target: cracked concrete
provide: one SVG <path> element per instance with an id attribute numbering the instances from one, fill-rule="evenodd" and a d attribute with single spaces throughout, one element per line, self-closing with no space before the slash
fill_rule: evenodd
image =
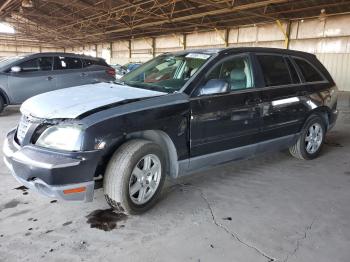
<path id="1" fill-rule="evenodd" d="M 315 217 L 311 223 L 311 224 L 306 227 L 304 232 L 303 233 L 302 237 L 297 240 L 296 242 L 296 246 L 294 250 L 289 254 L 288 253 L 287 257 L 282 261 L 287 262 L 290 256 L 295 256 L 295 255 L 299 249 L 301 245 L 301 242 L 305 240 L 307 238 L 307 234 L 311 231 L 313 225 L 316 219 Z"/>
<path id="2" fill-rule="evenodd" d="M 276 259 L 268 255 L 264 252 L 262 251 L 258 248 L 242 240 L 236 233 L 231 231 L 226 227 L 223 224 L 219 223 L 215 216 L 213 209 L 209 201 L 203 192 L 203 190 L 197 187 L 191 186 L 192 185 L 180 184 L 176 184 L 178 185 L 184 188 L 184 187 L 188 187 L 199 191 L 203 200 L 205 201 L 207 205 L 211 215 L 213 223 L 217 226 L 221 228 L 227 233 L 232 236 L 232 238 L 236 240 L 247 247 L 252 249 L 264 257 L 270 262 L 276 261 Z"/>
<path id="3" fill-rule="evenodd" d="M 340 100 L 341 114 L 337 126 L 327 135 L 327 142 L 320 157 L 312 161 L 302 161 L 292 158 L 285 152 L 269 153 L 256 158 L 232 163 L 185 178 L 175 181 L 168 181 L 160 202 L 149 212 L 141 216 L 130 217 L 125 221 L 118 223 L 118 228 L 108 232 L 89 227 L 86 216 L 95 210 L 108 208 L 101 189 L 97 190 L 92 203 L 70 203 L 44 198 L 29 191 L 25 196 L 21 190 L 15 190 L 19 185 L 1 162 L 0 169 L 1 188 L 0 194 L 0 261 L 147 261 L 196 261 L 265 262 L 269 260 L 293 262 L 348 262 L 350 255 L 350 189 L 350 94 L 343 94 Z M 4 137 L 5 133 L 16 124 L 19 118 L 18 108 L 9 108 L 0 117 L 0 137 Z"/>

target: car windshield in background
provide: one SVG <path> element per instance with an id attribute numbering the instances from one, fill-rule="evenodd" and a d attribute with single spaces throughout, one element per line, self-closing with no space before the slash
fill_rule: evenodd
<path id="1" fill-rule="evenodd" d="M 188 54 L 174 55 L 162 55 L 146 63 L 123 77 L 120 81 L 127 85 L 141 88 L 171 93 L 180 90 L 196 71 L 197 72 L 210 57 L 212 55 L 199 53 L 186 53 Z"/>
<path id="2" fill-rule="evenodd" d="M 2 58 L 0 60 L 0 68 L 4 67 L 14 62 L 23 58 L 24 57 L 15 56 L 14 57 L 10 57 Z"/>

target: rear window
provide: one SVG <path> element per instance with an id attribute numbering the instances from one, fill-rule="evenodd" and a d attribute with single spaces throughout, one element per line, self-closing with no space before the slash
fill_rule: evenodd
<path id="1" fill-rule="evenodd" d="M 81 69 L 82 67 L 82 63 L 80 59 L 80 58 L 69 57 L 59 56 L 60 57 L 55 57 L 55 67 L 54 65 L 55 70 L 70 69 Z"/>
<path id="2" fill-rule="evenodd" d="M 292 82 L 289 70 L 284 57 L 283 56 L 273 55 L 257 55 L 258 60 L 261 66 L 262 71 L 266 86 L 275 86 L 291 84 Z"/>
<path id="3" fill-rule="evenodd" d="M 296 63 L 300 70 L 303 76 L 304 76 L 305 82 L 312 82 L 323 81 L 324 79 L 324 78 L 310 63 L 303 59 L 295 58 L 294 59 L 295 63 Z"/>

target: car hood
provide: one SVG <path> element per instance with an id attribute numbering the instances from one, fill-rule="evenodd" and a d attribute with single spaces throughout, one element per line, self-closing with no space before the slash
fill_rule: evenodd
<path id="1" fill-rule="evenodd" d="M 127 86 L 110 83 L 97 83 L 67 88 L 49 92 L 35 96 L 27 100 L 22 104 L 21 109 L 22 114 L 28 115 L 39 118 L 49 119 L 76 118 L 82 114 L 94 109 L 127 100 L 143 98 L 164 95 L 168 93 L 160 92 Z"/>

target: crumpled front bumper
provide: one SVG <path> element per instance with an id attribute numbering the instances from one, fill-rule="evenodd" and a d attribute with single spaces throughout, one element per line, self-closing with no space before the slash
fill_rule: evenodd
<path id="1" fill-rule="evenodd" d="M 4 161 L 14 177 L 22 184 L 32 190 L 46 196 L 65 200 L 76 201 L 83 201 L 88 202 L 93 200 L 94 188 L 94 176 L 97 165 L 100 158 L 100 151 L 76 152 L 61 152 L 38 147 L 33 145 L 28 145 L 21 148 L 14 139 L 15 133 L 13 129 L 7 136 L 3 144 Z"/>

